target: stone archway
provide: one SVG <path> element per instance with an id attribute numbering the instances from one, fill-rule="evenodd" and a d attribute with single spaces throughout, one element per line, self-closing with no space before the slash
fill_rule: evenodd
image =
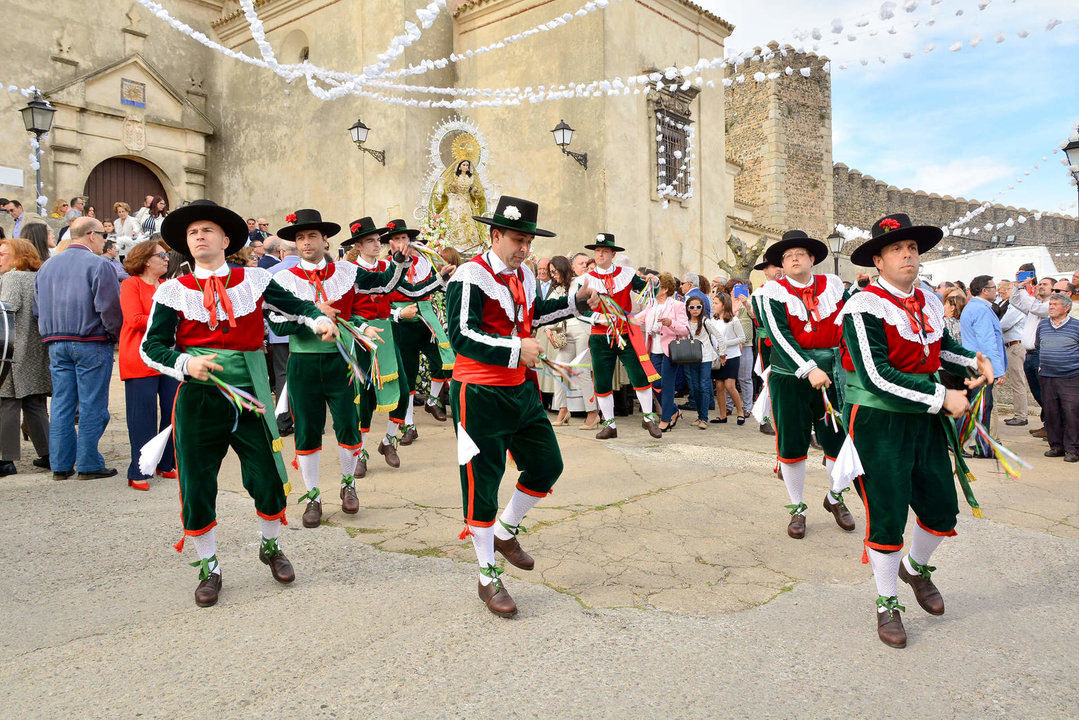
<path id="1" fill-rule="evenodd" d="M 159 177 L 159 173 L 146 164 L 127 157 L 119 156 L 106 159 L 93 168 L 86 180 L 83 193 L 97 209 L 99 219 L 112 219 L 115 215 L 112 209 L 115 202 L 122 201 L 130 204 L 132 214 L 138 211 L 146 194 L 169 198 L 164 185 Z"/>

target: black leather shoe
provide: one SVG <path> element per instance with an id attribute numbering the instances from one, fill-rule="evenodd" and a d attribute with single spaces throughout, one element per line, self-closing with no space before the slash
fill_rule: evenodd
<path id="1" fill-rule="evenodd" d="M 42 469 L 49 470 L 50 466 L 49 455 L 47 454 L 43 456 L 35 459 L 31 462 L 34 466 Z"/>
<path id="2" fill-rule="evenodd" d="M 78 480 L 82 481 L 86 480 L 106 478 L 116 476 L 118 473 L 117 469 L 113 468 L 106 468 L 98 471 L 80 472 L 78 476 Z"/>
<path id="3" fill-rule="evenodd" d="M 53 475 L 53 479 L 57 481 L 69 479 L 71 477 L 75 474 L 75 470 L 69 470 L 67 471 L 54 471 Z"/>
<path id="4" fill-rule="evenodd" d="M 8 461 L 0 461 L 0 476 L 6 476 L 16 474 L 17 470 L 14 462 Z"/>

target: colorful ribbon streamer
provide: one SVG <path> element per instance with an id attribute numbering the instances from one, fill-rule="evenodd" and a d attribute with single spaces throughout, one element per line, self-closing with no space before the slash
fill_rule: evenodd
<path id="1" fill-rule="evenodd" d="M 258 414 L 265 414 L 265 405 L 252 395 L 241 389 L 224 382 L 217 377 L 213 373 L 209 373 L 208 377 L 230 401 L 236 405 L 241 411 L 245 410 L 249 410 Z"/>
<path id="2" fill-rule="evenodd" d="M 831 403 L 827 393 L 826 387 L 822 386 L 821 390 L 825 411 L 822 421 L 830 422 L 835 432 L 839 433 L 839 425 L 842 421 L 842 417 L 840 413 L 836 411 L 834 407 Z"/>
<path id="3" fill-rule="evenodd" d="M 448 264 L 446 260 L 437 252 L 431 248 L 423 244 L 414 241 L 409 243 L 414 251 L 425 258 L 437 269 Z"/>

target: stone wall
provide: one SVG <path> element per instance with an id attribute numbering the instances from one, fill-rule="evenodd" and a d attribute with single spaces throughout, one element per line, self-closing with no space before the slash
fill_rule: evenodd
<path id="1" fill-rule="evenodd" d="M 982 205 L 981 201 L 897 188 L 838 162 L 833 169 L 833 191 L 836 223 L 867 229 L 877 220 L 885 215 L 900 212 L 908 214 L 915 223 L 945 226 L 959 219 Z M 977 235 L 951 235 L 925 257 L 933 259 L 966 251 L 975 251 L 1014 245 L 1044 245 L 1053 253 L 1074 251 L 1079 245 L 1079 222 L 1073 217 L 1002 205 L 994 205 L 962 227 L 979 228 Z M 1011 219 L 1014 226 L 987 231 L 983 228 L 987 223 L 998 224 Z M 1008 235 L 1014 235 L 1014 242 L 1007 243 Z M 1026 222 L 1017 222 L 1021 215 Z"/>
<path id="2" fill-rule="evenodd" d="M 827 59 L 808 53 L 797 53 L 791 47 L 772 43 L 762 49 L 758 48 L 751 59 L 738 67 L 728 69 L 727 77 L 734 81 L 725 91 L 727 156 L 742 168 L 735 178 L 735 201 L 753 208 L 753 222 L 782 229 L 799 228 L 819 237 L 828 236 L 833 226 L 831 115 L 830 76 L 821 69 Z M 753 76 L 759 72 L 767 75 L 779 73 L 774 79 L 757 82 Z M 810 68 L 809 78 L 801 75 L 802 68 Z"/>

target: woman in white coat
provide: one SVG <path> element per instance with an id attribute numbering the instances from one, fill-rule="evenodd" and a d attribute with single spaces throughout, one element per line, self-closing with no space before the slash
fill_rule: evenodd
<path id="1" fill-rule="evenodd" d="M 708 427 L 708 411 L 711 403 L 712 385 L 711 371 L 714 362 L 726 354 L 727 343 L 724 327 L 715 319 L 705 314 L 703 297 L 696 295 L 686 299 L 685 303 L 688 320 L 689 338 L 700 342 L 702 349 L 702 362 L 698 365 L 684 365 L 689 392 L 698 413 L 698 418 L 693 424 L 703 431 Z"/>
<path id="2" fill-rule="evenodd" d="M 741 346 L 747 342 L 742 324 L 734 314 L 731 295 L 721 292 L 716 295 L 712 304 L 715 321 L 721 326 L 726 344 L 726 348 L 712 368 L 712 379 L 717 381 L 716 390 L 716 406 L 719 417 L 711 420 L 712 423 L 727 423 L 726 395 L 730 394 L 734 407 L 739 413 L 737 421 L 740 426 L 746 422 L 742 399 L 737 388 L 737 383 L 741 357 Z"/>

